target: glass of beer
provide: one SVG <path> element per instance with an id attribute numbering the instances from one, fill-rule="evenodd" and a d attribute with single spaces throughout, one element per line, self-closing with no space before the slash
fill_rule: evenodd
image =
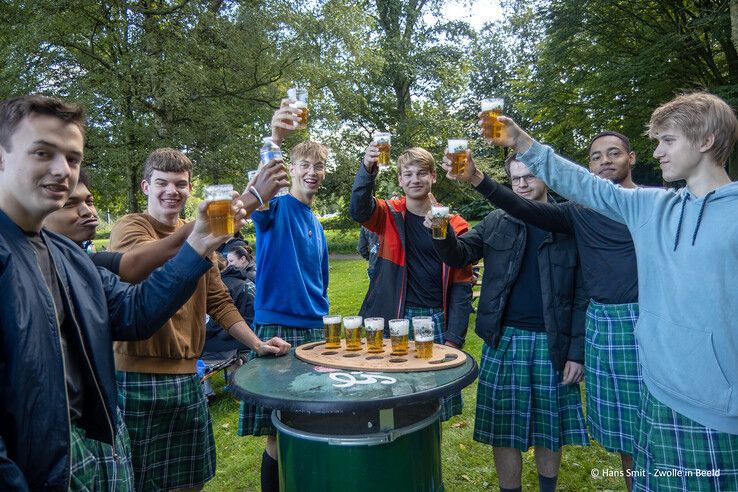
<path id="1" fill-rule="evenodd" d="M 467 160 L 466 152 L 468 148 L 468 142 L 464 139 L 448 139 L 448 152 L 451 158 L 451 174 L 458 175 L 464 173 Z"/>
<path id="2" fill-rule="evenodd" d="M 341 315 L 328 315 L 323 317 L 325 340 L 326 338 L 326 349 L 338 349 L 341 345 L 340 341 L 341 323 L 342 319 Z"/>
<path id="3" fill-rule="evenodd" d="M 290 103 L 290 107 L 298 109 L 298 117 L 299 119 L 297 128 L 301 129 L 305 129 L 307 125 L 309 113 L 308 104 L 308 94 L 307 89 L 299 87 L 293 87 L 288 90 L 287 93 L 288 98 L 296 102 Z"/>
<path id="4" fill-rule="evenodd" d="M 205 187 L 205 200 L 210 202 L 207 207 L 207 214 L 209 222 L 211 234 L 214 236 L 233 235 L 235 230 L 234 223 L 235 216 L 232 206 L 232 199 L 233 185 L 227 184 L 221 185 L 213 185 Z"/>
<path id="5" fill-rule="evenodd" d="M 380 152 L 378 160 L 378 165 L 382 167 L 389 166 L 390 162 L 391 138 L 391 134 L 387 132 L 375 132 L 373 135 L 373 142 L 378 148 Z"/>
<path id="6" fill-rule="evenodd" d="M 449 206 L 434 205 L 431 209 L 432 221 L 432 235 L 433 239 L 445 239 L 446 237 L 447 228 L 449 221 Z"/>
<path id="7" fill-rule="evenodd" d="M 426 316 L 421 316 L 417 317 L 413 317 L 412 319 L 416 356 L 417 358 L 426 359 L 431 358 L 433 354 L 434 334 L 434 326 L 432 317 Z"/>
<path id="8" fill-rule="evenodd" d="M 392 350 L 391 355 L 408 355 L 408 349 L 409 319 L 394 319 L 389 321 L 389 327 Z"/>
<path id="9" fill-rule="evenodd" d="M 504 134 L 504 126 L 496 118 L 502 114 L 504 106 L 504 98 L 491 98 L 481 100 L 482 124 L 482 134 L 485 139 L 495 140 L 503 138 Z"/>
<path id="10" fill-rule="evenodd" d="M 363 318 L 360 316 L 348 316 L 343 318 L 343 322 L 346 346 L 346 351 L 356 351 L 361 350 L 361 326 Z"/>
<path id="11" fill-rule="evenodd" d="M 382 317 L 364 318 L 364 325 L 366 333 L 368 353 L 383 353 L 383 336 L 385 320 Z"/>

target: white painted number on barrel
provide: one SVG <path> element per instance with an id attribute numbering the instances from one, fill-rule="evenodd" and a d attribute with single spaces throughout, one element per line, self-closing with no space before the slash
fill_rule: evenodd
<path id="1" fill-rule="evenodd" d="M 359 371 L 354 371 L 350 373 L 342 372 L 335 372 L 329 373 L 329 377 L 340 384 L 333 384 L 334 387 L 341 388 L 351 387 L 355 385 L 382 384 L 387 385 L 396 383 L 398 381 L 394 378 L 377 373 L 366 373 Z"/>

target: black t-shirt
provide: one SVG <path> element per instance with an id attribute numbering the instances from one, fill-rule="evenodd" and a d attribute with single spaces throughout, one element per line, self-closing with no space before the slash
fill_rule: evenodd
<path id="1" fill-rule="evenodd" d="M 105 252 L 94 253 L 89 256 L 97 267 L 102 267 L 119 276 L 119 268 L 123 254 L 121 253 L 103 251 Z"/>
<path id="2" fill-rule="evenodd" d="M 538 257 L 538 250 L 548 233 L 536 227 L 526 224 L 527 237 L 522 261 L 519 272 L 512 286 L 503 317 L 503 324 L 525 330 L 541 332 L 545 331 L 543 312 L 542 292 Z"/>
<path id="3" fill-rule="evenodd" d="M 68 343 L 69 333 L 69 318 L 66 314 L 60 286 L 61 278 L 57 276 L 46 244 L 39 234 L 25 233 L 35 251 L 39 268 L 45 280 L 46 286 L 51 294 L 56 312 L 56 316 L 60 334 L 65 366 L 65 377 L 69 402 L 69 411 L 72 422 L 76 420 L 82 415 L 84 396 L 84 389 L 81 365 L 81 357 L 77 349 Z"/>
<path id="4" fill-rule="evenodd" d="M 405 216 L 407 280 L 406 299 L 405 305 L 415 307 L 442 308 L 443 304 L 442 293 L 442 260 L 433 248 L 431 231 L 423 225 L 424 217 L 418 216 L 408 211 Z"/>

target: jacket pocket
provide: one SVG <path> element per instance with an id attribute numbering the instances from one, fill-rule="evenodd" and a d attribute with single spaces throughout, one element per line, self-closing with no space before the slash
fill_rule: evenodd
<path id="1" fill-rule="evenodd" d="M 675 323 L 656 314 L 641 309 L 640 315 L 635 333 L 639 345 L 642 349 L 639 353 L 645 376 L 676 399 L 689 402 L 693 406 L 728 414 L 732 392 L 732 388 L 721 368 L 714 349 L 712 333 Z"/>
<path id="2" fill-rule="evenodd" d="M 515 243 L 515 237 L 510 235 L 499 232 L 493 232 L 493 233 L 484 238 L 484 242 L 492 249 L 499 251 L 503 251 L 507 250 L 512 249 Z"/>

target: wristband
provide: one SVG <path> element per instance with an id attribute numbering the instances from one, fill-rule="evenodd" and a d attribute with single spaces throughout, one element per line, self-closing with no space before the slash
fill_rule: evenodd
<path id="1" fill-rule="evenodd" d="M 260 206 L 264 206 L 264 202 L 262 198 L 259 193 L 254 186 L 250 186 L 248 190 L 258 201 Z"/>

